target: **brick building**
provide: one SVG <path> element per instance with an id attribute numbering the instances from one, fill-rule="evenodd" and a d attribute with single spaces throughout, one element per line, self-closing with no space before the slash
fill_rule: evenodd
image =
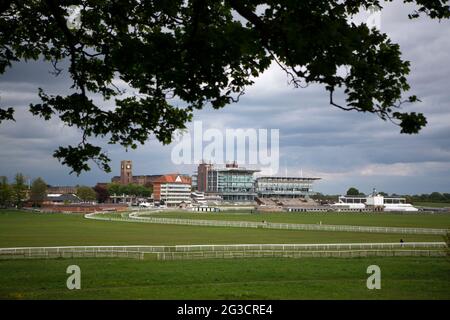
<path id="1" fill-rule="evenodd" d="M 124 185 L 131 184 L 131 183 L 148 187 L 152 186 L 154 181 L 163 175 L 139 175 L 133 176 L 133 165 L 131 160 L 121 160 L 120 176 L 114 176 L 111 180 L 111 182 L 120 184 Z"/>
<path id="2" fill-rule="evenodd" d="M 168 206 L 177 206 L 183 204 L 187 204 L 191 203 L 191 187 L 192 181 L 190 177 L 184 175 L 174 174 L 167 174 L 169 175 L 164 175 L 157 179 L 153 183 L 153 194 L 154 200 L 163 203 Z"/>

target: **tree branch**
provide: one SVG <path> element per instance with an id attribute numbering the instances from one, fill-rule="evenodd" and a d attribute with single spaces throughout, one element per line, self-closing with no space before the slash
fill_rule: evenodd
<path id="1" fill-rule="evenodd" d="M 10 8 L 13 1 L 11 0 L 3 0 L 1 1 L 0 2 L 0 15 L 2 14 Z"/>
<path id="2" fill-rule="evenodd" d="M 330 93 L 329 97 L 330 101 L 330 105 L 331 105 L 338 108 L 346 111 L 357 110 L 358 110 L 357 108 L 353 107 L 344 107 L 335 103 L 333 99 L 333 97 L 334 89 L 332 88 L 328 90 L 330 91 Z"/>
<path id="3" fill-rule="evenodd" d="M 250 22 L 264 35 L 265 35 L 264 39 L 268 40 L 268 29 L 264 22 L 251 10 L 244 6 L 241 1 L 237 0 L 228 0 L 228 1 L 232 8 L 238 12 L 239 14 Z"/>
<path id="4" fill-rule="evenodd" d="M 76 59 L 76 54 L 77 50 L 76 47 L 77 42 L 75 38 L 72 33 L 67 26 L 66 21 L 64 18 L 64 12 L 61 8 L 59 3 L 54 0 L 46 0 L 46 3 L 50 10 L 50 11 L 55 19 L 58 26 L 64 34 L 68 44 L 71 58 L 71 64 L 73 71 L 73 76 L 76 83 L 79 87 L 83 95 L 86 96 L 84 80 L 79 75 L 77 70 Z"/>

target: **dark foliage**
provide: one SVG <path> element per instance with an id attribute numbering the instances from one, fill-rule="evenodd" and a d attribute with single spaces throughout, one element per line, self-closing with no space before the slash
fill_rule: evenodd
<path id="1" fill-rule="evenodd" d="M 77 173 L 90 169 L 88 162 L 93 159 L 103 170 L 110 171 L 109 158 L 101 148 L 88 142 L 90 137 L 105 137 L 109 142 L 132 148 L 154 136 L 164 144 L 170 143 L 175 130 L 185 128 L 185 124 L 192 119 L 193 111 L 208 105 L 218 109 L 238 100 L 248 85 L 274 61 L 289 74 L 292 86 L 302 87 L 312 83 L 322 84 L 327 89 L 331 105 L 344 110 L 374 113 L 399 125 L 402 133 L 416 133 L 427 124 L 423 114 L 402 112 L 400 108 L 403 103 L 418 102 L 417 96 L 402 97 L 410 88 L 406 79 L 410 69 L 410 63 L 402 60 L 399 46 L 378 30 L 348 22 L 348 17 L 370 7 L 382 9 L 379 0 L 314 0 L 262 1 L 240 0 L 211 1 L 201 0 L 186 1 L 90 0 L 45 1 L 5 0 L 0 2 L 0 74 L 16 61 L 45 59 L 54 65 L 55 75 L 60 72 L 58 61 L 69 61 L 69 70 L 73 83 L 66 96 L 48 94 L 40 90 L 41 103 L 29 106 L 32 113 L 47 120 L 57 116 L 66 124 L 80 129 L 82 133 L 80 145 L 60 147 L 53 155 Z M 448 18 L 450 14 L 448 0 L 403 0 L 419 5 L 410 15 L 411 20 L 423 14 L 436 19 Z M 73 5 L 81 8 L 80 28 L 70 28 L 67 22 L 67 8 Z M 136 94 L 125 96 L 114 84 L 113 79 L 120 79 L 129 85 Z M 13 120 L 14 110 L 7 106 L 0 109 L 0 121 Z M 105 101 L 112 99 L 116 107 L 111 110 L 93 100 L 93 95 L 101 95 Z M 344 90 L 345 100 L 338 103 L 333 96 L 337 90 Z M 175 97 L 182 101 L 182 107 L 170 102 Z M 343 69 L 348 70 L 346 75 L 339 73 Z"/>

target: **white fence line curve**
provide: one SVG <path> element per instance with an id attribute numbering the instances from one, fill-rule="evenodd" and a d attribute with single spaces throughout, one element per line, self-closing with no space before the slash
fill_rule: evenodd
<path id="1" fill-rule="evenodd" d="M 281 223 L 259 222 L 239 221 L 210 220 L 190 219 L 169 218 L 149 217 L 143 217 L 138 213 L 132 213 L 125 217 L 106 217 L 98 213 L 85 214 L 85 218 L 98 220 L 113 221 L 136 222 L 140 222 L 158 224 L 169 224 L 182 225 L 201 226 L 224 227 L 258 228 L 292 230 L 315 231 L 350 232 L 383 233 L 410 234 L 446 235 L 449 231 L 448 229 L 424 228 L 394 227 L 361 226 L 341 225 L 327 225 L 303 224 Z"/>

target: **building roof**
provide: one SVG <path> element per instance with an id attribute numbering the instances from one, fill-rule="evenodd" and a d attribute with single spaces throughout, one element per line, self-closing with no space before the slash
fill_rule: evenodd
<path id="1" fill-rule="evenodd" d="M 136 178 L 157 178 L 163 175 L 134 175 L 131 177 Z M 112 180 L 113 179 L 120 179 L 120 176 L 113 176 Z"/>
<path id="2" fill-rule="evenodd" d="M 248 169 L 244 167 L 239 167 L 239 164 L 235 161 L 231 163 L 226 163 L 225 166 L 218 167 L 215 165 L 211 163 L 207 163 L 203 162 L 198 165 L 198 169 L 202 166 L 208 167 L 208 169 L 212 171 L 223 172 L 231 172 L 250 173 L 254 173 L 262 171 L 258 169 Z"/>
<path id="3" fill-rule="evenodd" d="M 46 199 L 46 201 L 59 202 L 63 202 L 68 201 L 66 202 L 76 203 L 81 202 L 80 198 L 73 194 L 49 194 Z"/>
<path id="4" fill-rule="evenodd" d="M 191 182 L 191 178 L 187 176 L 179 174 L 168 174 L 160 177 L 153 182 L 158 183 L 170 183 L 189 184 L 190 186 Z"/>
<path id="5" fill-rule="evenodd" d="M 291 177 L 270 176 L 265 176 L 263 177 L 257 177 L 256 180 L 283 180 L 287 181 L 294 180 L 303 180 L 308 181 L 319 180 L 322 178 L 310 177 L 295 177 L 289 176 Z"/>
<path id="6" fill-rule="evenodd" d="M 360 199 L 364 198 L 365 199 L 370 197 L 374 197 L 374 196 L 374 195 L 360 195 L 356 196 L 350 195 L 342 195 L 338 197 L 350 199 Z M 385 199 L 396 200 L 400 199 L 401 200 L 407 199 L 405 197 L 399 196 L 384 196 L 379 194 L 378 193 L 375 197 L 382 197 Z"/>
<path id="7" fill-rule="evenodd" d="M 259 172 L 262 170 L 256 169 L 248 169 L 241 167 L 235 168 L 237 167 L 227 167 L 225 168 L 220 168 L 214 169 L 215 171 L 222 172 L 232 172 L 249 173 L 254 173 Z"/>
<path id="8" fill-rule="evenodd" d="M 57 186 L 47 185 L 47 192 L 50 193 L 75 193 L 78 187 L 76 186 Z"/>

